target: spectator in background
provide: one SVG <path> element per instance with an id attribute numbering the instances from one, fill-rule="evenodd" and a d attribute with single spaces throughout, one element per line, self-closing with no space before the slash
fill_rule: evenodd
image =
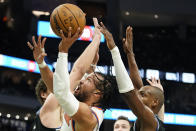
<path id="1" fill-rule="evenodd" d="M 123 116 L 119 116 L 115 122 L 113 127 L 113 131 L 130 131 L 130 130 L 133 125 L 128 119 L 128 117 Z"/>

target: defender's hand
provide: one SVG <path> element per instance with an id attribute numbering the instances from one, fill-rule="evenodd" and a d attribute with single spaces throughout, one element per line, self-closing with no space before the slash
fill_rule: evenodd
<path id="1" fill-rule="evenodd" d="M 162 86 L 159 78 L 157 81 L 155 77 L 151 77 L 151 80 L 147 79 L 147 81 L 151 86 L 155 86 L 159 88 L 163 91 L 164 91 L 163 88 L 163 86 Z"/>
<path id="2" fill-rule="evenodd" d="M 100 28 L 101 34 L 102 32 L 107 42 L 107 45 L 110 50 L 111 50 L 116 46 L 114 40 L 113 41 L 113 36 L 112 35 L 104 25 L 102 22 L 100 24 L 102 25 L 98 26 L 99 30 Z"/>
<path id="3" fill-rule="evenodd" d="M 133 53 L 133 40 L 132 27 L 128 26 L 126 30 L 126 38 L 123 38 L 123 47 L 124 51 L 126 54 L 131 53 Z"/>
<path id="4" fill-rule="evenodd" d="M 33 55 L 35 60 L 38 64 L 41 64 L 43 61 L 45 56 L 47 56 L 47 54 L 45 52 L 44 47 L 46 40 L 46 38 L 44 38 L 41 42 L 41 34 L 38 38 L 38 39 L 37 43 L 35 40 L 35 36 L 32 36 L 32 41 L 33 45 L 29 42 L 27 42 L 28 47 L 33 51 Z"/>

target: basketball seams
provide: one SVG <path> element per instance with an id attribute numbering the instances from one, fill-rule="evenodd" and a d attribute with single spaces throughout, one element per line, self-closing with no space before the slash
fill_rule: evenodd
<path id="1" fill-rule="evenodd" d="M 54 33 L 59 35 L 59 32 L 55 29 L 54 25 L 55 27 L 54 23 L 55 23 L 53 18 L 49 18 L 51 19 L 49 20 L 53 22 L 50 22 L 51 27 Z M 56 12 L 55 11 L 57 12 L 57 9 L 56 9 L 52 12 Z M 52 14 L 51 17 L 53 16 Z"/>
<path id="2" fill-rule="evenodd" d="M 78 26 L 79 27 L 81 28 L 81 32 L 83 30 L 86 22 L 85 15 L 83 15 L 83 11 L 78 7 L 76 5 L 70 4 L 64 4 L 60 5 L 54 9 L 51 15 L 50 20 L 51 27 L 53 31 L 56 35 L 60 36 L 60 30 L 62 29 L 65 34 L 67 35 L 68 29 L 70 27 L 74 28 L 71 31 L 73 35 L 77 30 Z"/>
<path id="3" fill-rule="evenodd" d="M 61 23 L 66 30 L 67 32 L 68 30 L 64 25 L 59 15 L 58 11 L 57 9 L 57 14 Z"/>
<path id="4" fill-rule="evenodd" d="M 71 13 L 74 17 L 78 26 L 79 27 L 80 27 L 79 23 L 76 17 L 72 11 L 67 7 L 64 5 L 62 6 L 64 7 L 71 12 Z"/>

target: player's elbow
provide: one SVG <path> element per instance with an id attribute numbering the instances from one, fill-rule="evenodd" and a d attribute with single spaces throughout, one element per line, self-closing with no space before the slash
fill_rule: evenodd
<path id="1" fill-rule="evenodd" d="M 76 66 L 75 64 L 72 70 L 72 74 L 73 73 L 81 74 L 83 76 L 82 74 L 85 74 L 86 73 L 86 69 L 84 65 L 82 64 L 77 64 Z"/>

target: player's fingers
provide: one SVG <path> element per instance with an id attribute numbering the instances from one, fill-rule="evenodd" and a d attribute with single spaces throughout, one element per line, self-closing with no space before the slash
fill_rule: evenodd
<path id="1" fill-rule="evenodd" d="M 69 27 L 68 32 L 68 38 L 71 38 L 71 32 L 72 34 L 71 30 L 72 32 L 72 27 Z"/>
<path id="2" fill-rule="evenodd" d="M 125 44 L 126 39 L 124 37 L 122 40 L 123 47 Z"/>
<path id="3" fill-rule="evenodd" d="M 40 55 L 43 57 L 47 56 L 47 55 L 45 52 Z"/>
<path id="4" fill-rule="evenodd" d="M 41 48 L 44 48 L 46 40 L 47 40 L 46 36 L 42 41 L 41 46 Z"/>
<path id="5" fill-rule="evenodd" d="M 133 36 L 132 30 L 133 30 L 131 26 L 130 25 L 129 33 L 128 34 L 131 39 Z"/>
<path id="6" fill-rule="evenodd" d="M 148 79 L 145 80 L 151 85 L 154 84 Z"/>
<path id="7" fill-rule="evenodd" d="M 35 36 L 32 36 L 32 41 L 35 48 L 37 47 L 37 44 L 35 40 Z"/>
<path id="8" fill-rule="evenodd" d="M 128 39 L 130 35 L 129 36 L 130 32 L 129 34 L 130 28 L 130 26 L 128 26 L 126 30 L 126 39 Z"/>
<path id="9" fill-rule="evenodd" d="M 27 42 L 28 47 L 32 50 L 35 48 L 31 45 L 31 43 L 30 42 Z"/>
<path id="10" fill-rule="evenodd" d="M 107 29 L 103 23 L 104 22 L 100 22 L 100 23 L 102 27 L 102 28 Z"/>
<path id="11" fill-rule="evenodd" d="M 160 79 L 158 79 L 158 84 L 161 84 Z"/>
<path id="12" fill-rule="evenodd" d="M 60 30 L 60 34 L 62 39 L 66 39 L 65 38 L 64 34 L 62 30 Z"/>
<path id="13" fill-rule="evenodd" d="M 40 46 L 41 48 L 41 37 L 43 36 L 39 35 L 37 43 L 39 47 Z"/>
<path id="14" fill-rule="evenodd" d="M 98 22 L 97 18 L 94 17 L 93 20 L 94 26 L 97 27 L 99 25 Z"/>
<path id="15" fill-rule="evenodd" d="M 76 32 L 73 37 L 77 38 L 78 37 L 82 34 L 80 32 L 80 28 L 79 26 Z"/>
<path id="16" fill-rule="evenodd" d="M 152 77 L 152 79 L 153 83 L 157 83 L 155 77 Z"/>

